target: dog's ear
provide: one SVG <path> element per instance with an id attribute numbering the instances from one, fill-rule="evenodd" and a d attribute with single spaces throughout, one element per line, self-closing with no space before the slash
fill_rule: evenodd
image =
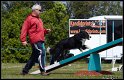
<path id="1" fill-rule="evenodd" d="M 74 37 L 76 40 L 81 40 L 82 38 L 78 35 L 80 34 L 75 34 Z"/>

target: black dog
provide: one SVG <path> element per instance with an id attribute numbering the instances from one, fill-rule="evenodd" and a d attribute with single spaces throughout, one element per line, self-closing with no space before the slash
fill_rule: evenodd
<path id="1" fill-rule="evenodd" d="M 57 45 L 56 44 L 54 48 L 50 49 L 51 58 L 50 65 L 53 64 L 54 64 L 55 61 L 58 61 L 56 62 L 60 61 L 63 56 L 65 56 L 66 53 L 65 52 L 66 50 L 75 49 L 79 49 L 81 51 L 87 49 L 87 46 L 84 44 L 87 38 L 89 40 L 91 38 L 87 32 L 85 31 L 80 31 L 80 32 L 76 34 L 72 37 L 65 39 L 61 40 Z M 72 54 L 69 55 L 74 56 Z"/>

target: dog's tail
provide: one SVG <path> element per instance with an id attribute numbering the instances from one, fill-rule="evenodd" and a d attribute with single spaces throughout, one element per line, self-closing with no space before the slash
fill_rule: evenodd
<path id="1" fill-rule="evenodd" d="M 48 47 L 47 49 L 47 53 L 48 53 L 52 54 L 53 52 L 53 48 Z"/>
<path id="2" fill-rule="evenodd" d="M 50 53 L 50 49 L 52 48 L 48 47 L 47 48 L 47 53 Z"/>

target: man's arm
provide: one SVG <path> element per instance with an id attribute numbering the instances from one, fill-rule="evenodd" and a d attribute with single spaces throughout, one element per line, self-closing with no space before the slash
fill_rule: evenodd
<path id="1" fill-rule="evenodd" d="M 20 40 L 24 46 L 25 45 L 27 44 L 26 38 L 29 25 L 27 20 L 25 20 L 22 26 L 20 37 Z"/>

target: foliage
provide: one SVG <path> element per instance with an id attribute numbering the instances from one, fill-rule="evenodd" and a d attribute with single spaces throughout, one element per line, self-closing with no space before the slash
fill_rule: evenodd
<path id="1" fill-rule="evenodd" d="M 123 2 L 121 1 L 68 1 L 67 4 L 68 10 L 68 14 L 69 14 L 71 18 L 75 18 L 78 19 L 76 18 L 82 19 L 86 19 L 94 16 L 107 15 L 123 15 Z"/>
<path id="2" fill-rule="evenodd" d="M 3 13 L 2 16 L 2 25 L 1 30 L 2 34 L 1 35 L 2 39 L 1 37 L 2 41 L 2 61 L 5 62 L 20 62 L 21 58 L 25 63 L 25 60 L 27 60 L 30 52 L 28 51 L 19 51 L 16 49 L 20 48 L 24 49 L 25 47 L 22 46 L 19 38 L 20 34 L 20 32 L 21 26 L 24 20 L 24 16 L 25 18 L 26 16 L 30 11 L 30 9 L 24 8 L 19 9 L 21 10 L 15 9 L 12 8 L 11 10 L 4 15 Z M 10 48 L 15 48 L 14 50 Z M 31 49 L 29 48 L 28 48 L 29 50 Z M 28 57 L 25 57 L 26 56 Z"/>

